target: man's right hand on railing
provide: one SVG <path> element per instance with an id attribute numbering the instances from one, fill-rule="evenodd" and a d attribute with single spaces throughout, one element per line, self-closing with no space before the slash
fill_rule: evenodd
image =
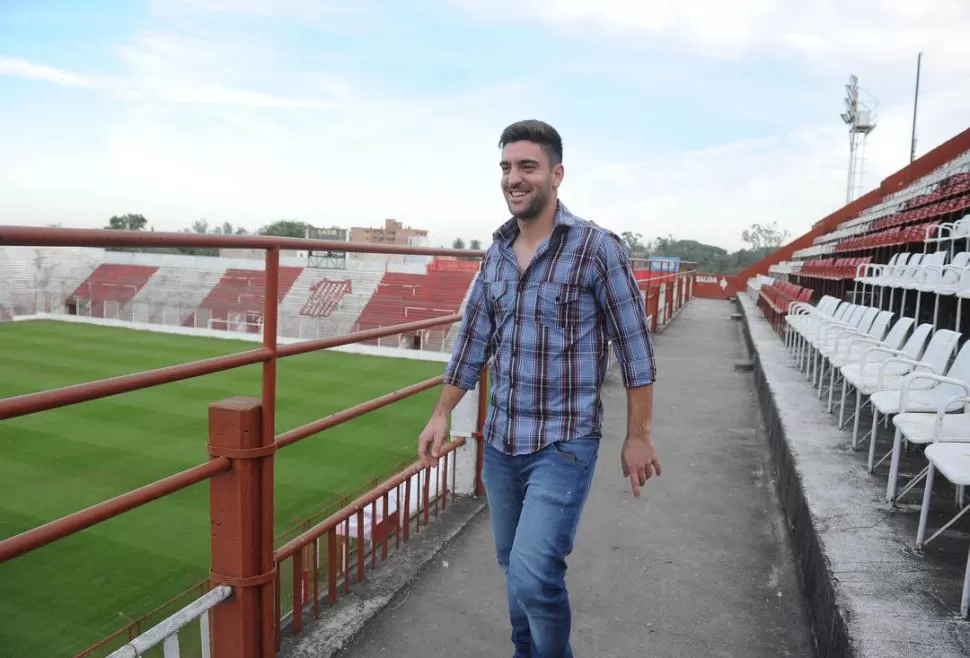
<path id="1" fill-rule="evenodd" d="M 447 415 L 435 413 L 431 417 L 426 426 L 419 436 L 418 449 L 418 456 L 423 466 L 431 468 L 437 463 L 443 442 L 448 431 L 448 422 Z"/>

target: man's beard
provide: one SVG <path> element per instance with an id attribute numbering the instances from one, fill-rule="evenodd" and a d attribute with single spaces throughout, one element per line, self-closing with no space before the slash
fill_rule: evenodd
<path id="1" fill-rule="evenodd" d="M 510 209 L 518 220 L 529 221 L 536 219 L 542 213 L 549 198 L 548 194 L 538 188 L 534 188 L 532 199 L 528 206 L 516 214 Z"/>

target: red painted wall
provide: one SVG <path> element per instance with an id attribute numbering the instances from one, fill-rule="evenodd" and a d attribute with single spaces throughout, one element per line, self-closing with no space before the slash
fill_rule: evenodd
<path id="1" fill-rule="evenodd" d="M 694 283 L 694 296 L 704 298 L 726 299 L 735 295 L 739 287 L 746 284 L 740 284 L 736 276 L 729 276 L 723 275 L 698 273 L 695 278 Z"/>

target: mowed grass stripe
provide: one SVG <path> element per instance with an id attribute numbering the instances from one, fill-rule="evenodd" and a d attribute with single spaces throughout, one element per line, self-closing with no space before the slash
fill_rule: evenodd
<path id="1" fill-rule="evenodd" d="M 261 367 L 256 365 L 0 422 L 0 538 L 14 534 L 205 461 L 209 403 L 237 395 L 260 396 Z M 203 483 L 0 566 L 0 643 L 4 656 L 70 655 L 125 624 L 122 614 L 136 617 L 206 576 L 209 564 L 208 487 Z M 124 329 L 41 321 L 0 324 L 0 398 L 253 349 L 258 343 L 161 334 Z M 414 458 L 415 441 L 439 392 L 433 389 L 290 446 L 276 455 L 276 531 L 323 509 Z M 326 352 L 283 359 L 278 366 L 277 433 L 442 373 L 444 364 Z"/>

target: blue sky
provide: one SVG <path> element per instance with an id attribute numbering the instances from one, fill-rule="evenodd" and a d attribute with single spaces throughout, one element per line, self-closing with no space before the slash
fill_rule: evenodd
<path id="1" fill-rule="evenodd" d="M 564 137 L 566 174 L 561 197 L 574 211 L 614 230 L 696 239 L 733 249 L 741 246 L 740 232 L 751 223 L 776 221 L 796 235 L 843 202 L 848 140 L 839 117 L 847 74 L 858 74 L 864 90 L 878 99 L 879 126 L 869 140 L 865 188 L 906 163 L 916 53 L 925 51 L 918 152 L 922 152 L 970 126 L 970 5 L 963 0 L 860 0 L 856 2 L 741 0 L 625 2 L 618 0 L 355 0 L 158 0 L 145 2 L 0 0 L 0 223 L 101 226 L 112 213 L 141 212 L 160 230 L 180 230 L 200 218 L 255 228 L 280 218 L 299 218 L 318 225 L 378 225 L 388 216 L 431 230 L 433 244 L 448 244 L 456 237 L 486 239 L 507 214 L 498 189 L 497 136 L 508 122 L 532 116 L 555 124 Z"/>

